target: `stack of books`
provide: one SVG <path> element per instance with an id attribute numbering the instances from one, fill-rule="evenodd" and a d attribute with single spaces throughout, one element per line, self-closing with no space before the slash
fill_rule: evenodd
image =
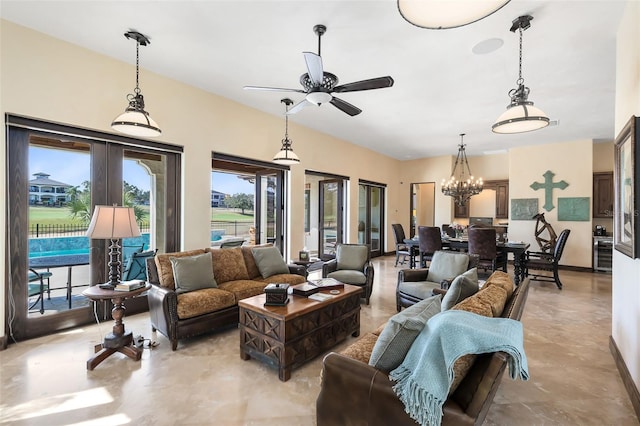
<path id="1" fill-rule="evenodd" d="M 327 290 L 340 289 L 344 288 L 344 283 L 332 278 L 320 278 L 322 279 L 310 280 L 307 282 L 319 288 L 319 290 Z"/>
<path id="2" fill-rule="evenodd" d="M 117 284 L 114 289 L 116 291 L 133 291 L 145 287 L 145 281 L 139 280 L 131 280 L 129 281 L 123 281 Z"/>

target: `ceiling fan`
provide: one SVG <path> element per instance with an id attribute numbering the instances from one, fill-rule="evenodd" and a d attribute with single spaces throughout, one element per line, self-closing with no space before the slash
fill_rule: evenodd
<path id="1" fill-rule="evenodd" d="M 245 90 L 279 91 L 305 93 L 306 98 L 288 110 L 287 114 L 294 114 L 306 106 L 315 105 L 319 106 L 324 103 L 328 102 L 349 115 L 354 116 L 362 112 L 359 108 L 333 95 L 333 93 L 342 93 L 375 89 L 384 88 L 393 86 L 394 80 L 389 76 L 381 77 L 339 85 L 337 76 L 323 70 L 321 54 L 321 37 L 326 31 L 326 25 L 314 25 L 313 30 L 318 37 L 318 54 L 311 52 L 303 52 L 308 72 L 300 76 L 300 83 L 304 89 L 295 89 L 253 86 L 244 86 Z"/>

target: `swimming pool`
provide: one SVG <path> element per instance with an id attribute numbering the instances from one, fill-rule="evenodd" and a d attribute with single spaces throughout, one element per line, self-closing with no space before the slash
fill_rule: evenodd
<path id="1" fill-rule="evenodd" d="M 74 237 L 33 238 L 29 239 L 29 258 L 35 258 L 51 256 L 71 255 L 78 254 L 89 254 L 90 239 L 87 237 L 74 236 Z M 149 249 L 149 234 L 145 233 L 139 237 L 123 239 L 121 252 L 125 260 L 132 251 L 144 248 Z"/>

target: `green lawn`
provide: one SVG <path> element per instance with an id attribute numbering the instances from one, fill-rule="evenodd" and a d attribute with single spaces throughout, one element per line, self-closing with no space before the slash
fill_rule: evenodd
<path id="1" fill-rule="evenodd" d="M 253 221 L 254 217 L 254 212 L 252 211 L 246 210 L 244 215 L 241 214 L 240 210 L 223 208 L 211 208 L 211 221 L 228 221 L 232 222 L 237 221 Z"/>
<path id="2" fill-rule="evenodd" d="M 82 225 L 81 221 L 72 218 L 69 209 L 65 207 L 51 207 L 29 206 L 29 225 L 34 226 L 35 224 L 46 225 Z M 246 210 L 244 216 L 239 210 L 223 208 L 213 208 L 211 211 L 211 221 L 227 221 L 232 222 L 239 221 L 243 222 L 248 221 L 253 221 L 255 212 Z M 147 212 L 147 216 L 143 222 L 148 222 L 148 218 L 149 206 L 140 206 Z"/>
<path id="3" fill-rule="evenodd" d="M 29 209 L 29 227 L 36 225 L 34 224 L 47 225 L 81 225 L 82 223 L 80 220 L 72 218 L 69 207 L 52 207 L 30 206 Z M 149 206 L 139 206 L 148 213 L 143 222 L 148 222 L 148 218 Z"/>

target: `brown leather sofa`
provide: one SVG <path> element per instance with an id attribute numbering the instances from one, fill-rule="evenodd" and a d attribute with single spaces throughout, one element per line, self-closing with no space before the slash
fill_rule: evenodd
<path id="1" fill-rule="evenodd" d="M 177 350 L 178 340 L 210 332 L 214 330 L 238 324 L 239 320 L 238 300 L 264 293 L 264 287 L 270 283 L 285 283 L 293 285 L 305 282 L 306 272 L 304 266 L 288 265 L 289 274 L 278 274 L 263 279 L 254 259 L 251 245 L 226 249 L 212 249 L 208 248 L 172 253 L 159 254 L 146 260 L 148 281 L 153 285 L 148 293 L 149 310 L 153 332 L 159 331 L 171 341 L 172 349 Z M 219 287 L 196 290 L 181 294 L 176 292 L 172 272 L 170 258 L 202 254 L 211 251 L 214 277 Z"/>
<path id="2" fill-rule="evenodd" d="M 341 425 L 345 426 L 354 425 L 382 426 L 391 425 L 416 425 L 415 421 L 406 414 L 404 406 L 392 389 L 394 384 L 385 373 L 363 362 L 341 354 L 331 353 L 323 359 L 322 381 L 321 390 L 317 400 L 317 426 Z M 460 383 L 444 404 L 442 425 L 479 425 L 483 423 L 499 385 L 508 361 L 507 354 L 503 352 L 478 355 Z M 525 279 L 507 300 L 502 311 L 501 317 L 519 320 L 522 315 L 529 289 L 529 280 Z M 370 350 L 376 337 L 369 333 L 352 345 L 368 345 Z M 342 353 L 349 353 L 349 348 Z"/>

